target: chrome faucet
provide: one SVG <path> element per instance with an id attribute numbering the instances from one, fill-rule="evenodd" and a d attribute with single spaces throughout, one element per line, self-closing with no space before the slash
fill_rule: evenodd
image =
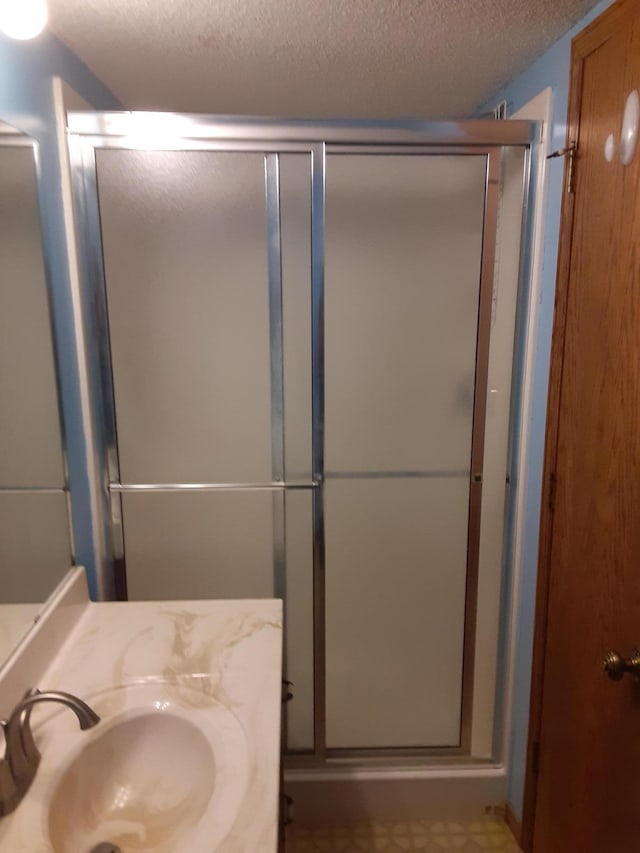
<path id="1" fill-rule="evenodd" d="M 8 720 L 0 721 L 5 738 L 5 756 L 0 761 L 0 817 L 11 813 L 21 801 L 34 779 L 41 757 L 34 740 L 30 723 L 31 710 L 34 705 L 43 702 L 53 702 L 62 704 L 75 712 L 82 730 L 90 729 L 100 722 L 100 717 L 82 700 L 68 693 L 53 691 L 41 692 L 35 688 L 28 691 L 12 712 Z"/>

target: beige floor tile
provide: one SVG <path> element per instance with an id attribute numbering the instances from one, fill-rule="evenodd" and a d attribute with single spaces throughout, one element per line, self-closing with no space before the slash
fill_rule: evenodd
<path id="1" fill-rule="evenodd" d="M 519 853 L 518 848 L 506 825 L 495 818 L 464 823 L 452 821 L 416 821 L 408 823 L 386 823 L 362 822 L 349 826 L 341 825 L 310 828 L 294 824 L 287 831 L 287 853 L 407 853 L 415 851 L 419 853 Z"/>

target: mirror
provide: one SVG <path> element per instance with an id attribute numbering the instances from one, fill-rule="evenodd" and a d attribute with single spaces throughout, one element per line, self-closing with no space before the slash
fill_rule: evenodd
<path id="1" fill-rule="evenodd" d="M 4 659 L 30 627 L 46 600 L 73 563 L 63 443 L 49 305 L 45 259 L 42 248 L 37 165 L 37 142 L 0 121 L 0 662 Z"/>

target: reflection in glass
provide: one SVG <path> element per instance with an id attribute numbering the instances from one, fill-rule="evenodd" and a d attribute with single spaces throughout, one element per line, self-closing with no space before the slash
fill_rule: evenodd
<path id="1" fill-rule="evenodd" d="M 42 247 L 35 143 L 0 121 L 0 664 L 32 624 L 42 605 L 72 564 L 64 459 L 46 275 Z"/>
<path id="2" fill-rule="evenodd" d="M 40 238 L 40 217 L 33 147 L 28 145 L 12 146 L 4 143 L 0 133 L 0 266 L 1 270 L 0 303 L 0 464 L 0 486 L 63 488 L 64 481 L 59 414 L 47 292 Z"/>

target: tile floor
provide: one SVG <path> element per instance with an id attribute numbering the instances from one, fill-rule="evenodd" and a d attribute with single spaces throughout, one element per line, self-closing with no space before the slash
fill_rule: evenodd
<path id="1" fill-rule="evenodd" d="M 292 823 L 287 831 L 286 853 L 403 853 L 407 851 L 420 851 L 424 853 L 446 853 L 451 850 L 460 853 L 486 853 L 493 850 L 502 853 L 519 853 L 519 849 L 506 825 L 494 817 L 465 823 L 428 821 L 405 823 L 361 823 L 350 826 L 340 826 L 310 830 Z"/>

